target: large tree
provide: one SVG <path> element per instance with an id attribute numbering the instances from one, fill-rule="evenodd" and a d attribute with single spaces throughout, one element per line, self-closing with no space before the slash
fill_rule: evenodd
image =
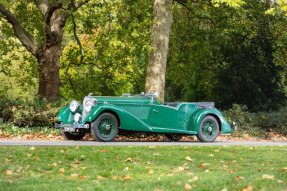
<path id="1" fill-rule="evenodd" d="M 160 99 L 164 100 L 165 80 L 165 76 L 167 59 L 169 39 L 170 31 L 173 20 L 172 15 L 172 4 L 173 0 L 154 0 L 154 6 L 153 4 L 154 14 L 154 23 L 152 28 L 151 39 L 151 45 L 153 48 L 149 55 L 148 68 L 147 66 L 146 79 L 145 92 L 150 93 L 157 92 Z"/>
<path id="2" fill-rule="evenodd" d="M 30 26 L 22 24 L 23 18 L 19 18 L 14 14 L 15 10 L 13 10 L 13 2 L 0 0 L 0 12 L 8 22 L 12 25 L 14 34 L 25 48 L 37 59 L 39 75 L 39 83 L 38 96 L 41 98 L 45 98 L 50 101 L 59 99 L 59 88 L 61 83 L 59 75 L 60 64 L 61 48 L 63 37 L 63 29 L 67 20 L 72 14 L 75 11 L 90 0 L 82 0 L 78 1 L 74 0 L 58 0 L 54 1 L 50 0 L 21 0 L 23 4 L 29 4 L 34 3 L 42 16 L 41 22 L 44 29 L 43 40 L 36 38 L 32 33 L 27 30 Z M 28 17 L 29 13 L 21 15 Z"/>

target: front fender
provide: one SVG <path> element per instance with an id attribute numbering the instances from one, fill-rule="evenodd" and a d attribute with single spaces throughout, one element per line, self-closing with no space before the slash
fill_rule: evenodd
<path id="1" fill-rule="evenodd" d="M 191 128 L 192 131 L 196 131 L 198 134 L 200 124 L 202 120 L 205 116 L 209 115 L 213 116 L 218 120 L 221 131 L 221 133 L 231 133 L 232 131 L 231 127 L 222 115 L 220 111 L 216 109 L 211 109 L 213 110 L 207 109 L 202 109 L 204 110 L 199 110 L 193 114 L 190 118 L 188 123 Z"/>
<path id="2" fill-rule="evenodd" d="M 59 113 L 58 116 L 58 121 L 62 121 L 63 123 L 67 123 L 73 119 L 72 117 L 72 113 L 69 108 L 69 106 L 64 107 Z"/>
<path id="3" fill-rule="evenodd" d="M 131 114 L 125 110 L 115 106 L 111 105 L 103 105 L 93 108 L 93 109 L 86 118 L 83 122 L 84 123 L 91 122 L 95 120 L 102 112 L 109 112 L 111 111 L 117 114 L 120 120 L 120 125 L 121 123 L 120 129 L 137 131 L 141 131 L 152 132 L 152 128 L 142 121 L 135 116 Z"/>

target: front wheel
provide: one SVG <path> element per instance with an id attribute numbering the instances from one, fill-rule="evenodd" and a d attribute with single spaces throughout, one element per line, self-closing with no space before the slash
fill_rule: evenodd
<path id="1" fill-rule="evenodd" d="M 200 141 L 205 142 L 212 142 L 218 137 L 219 133 L 219 125 L 217 120 L 212 116 L 205 116 L 202 120 L 200 124 L 198 133 L 197 137 Z"/>
<path id="2" fill-rule="evenodd" d="M 61 128 L 61 132 L 64 137 L 68 140 L 80 140 L 84 137 L 86 133 L 84 132 L 80 132 L 74 133 L 66 132 L 62 129 Z"/>
<path id="3" fill-rule="evenodd" d="M 91 133 L 95 140 L 103 142 L 107 142 L 111 141 L 115 138 L 118 133 L 118 130 L 119 124 L 117 119 L 113 114 L 109 113 L 102 113 L 96 120 L 92 122 L 91 127 Z"/>

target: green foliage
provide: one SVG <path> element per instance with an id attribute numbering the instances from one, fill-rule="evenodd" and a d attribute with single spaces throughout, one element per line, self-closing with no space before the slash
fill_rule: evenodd
<path id="1" fill-rule="evenodd" d="M 244 136 L 244 132 L 252 136 L 263 137 L 267 137 L 269 136 L 269 132 L 274 132 L 283 134 L 287 135 L 287 121 L 286 117 L 287 113 L 287 108 L 282 108 L 277 112 L 259 112 L 257 113 L 249 112 L 247 106 L 243 105 L 234 104 L 232 108 L 228 110 L 222 111 L 223 116 L 226 118 L 228 122 L 235 121 L 237 125 L 238 129 L 238 130 L 233 133 L 237 136 Z"/>
<path id="2" fill-rule="evenodd" d="M 150 32 L 152 21 L 152 1 L 136 0 L 138 1 L 113 1 L 101 3 L 91 2 L 86 5 L 85 11 L 78 11 L 74 16 L 80 21 L 77 30 L 79 36 L 84 50 L 85 55 L 81 59 L 79 46 L 72 38 L 68 39 L 63 51 L 63 55 L 61 59 L 61 70 L 60 74 L 63 84 L 61 88 L 61 92 L 64 97 L 80 99 L 89 93 L 93 92 L 97 95 L 120 95 L 127 92 L 141 92 L 144 88 L 145 70 L 148 57 Z M 72 26 L 68 21 L 67 29 L 71 30 Z"/>
<path id="3" fill-rule="evenodd" d="M 51 134 L 56 135 L 61 135 L 60 129 L 56 129 L 48 127 L 34 127 L 32 128 L 27 126 L 25 127 L 19 127 L 12 124 L 14 123 L 6 122 L 8 123 L 1 122 L 1 117 L 0 119 L 0 131 L 4 137 L 6 136 L 13 137 L 18 136 L 22 136 L 26 134 L 33 136 L 38 135 L 47 135 Z"/>
<path id="4" fill-rule="evenodd" d="M 6 98 L 0 100 L 0 118 L 5 122 L 9 122 L 13 123 L 13 125 L 21 127 L 27 126 L 28 127 L 43 127 L 47 126 L 52 128 L 57 120 L 58 113 L 63 106 L 68 104 L 66 103 L 60 105 L 57 103 L 48 103 L 46 99 L 40 100 L 37 96 L 32 101 L 28 101 L 10 100 Z"/>
<path id="5" fill-rule="evenodd" d="M 286 30 L 281 30 L 286 28 L 286 18 L 268 15 L 263 12 L 271 6 L 269 1 L 255 1 L 249 1 L 237 9 L 226 6 L 215 7 L 209 2 L 203 2 L 200 4 L 189 4 L 188 7 L 191 11 L 177 5 L 174 8 L 174 16 L 173 33 L 170 39 L 170 46 L 167 70 L 167 76 L 166 93 L 167 101 L 207 101 L 212 100 L 216 102 L 217 107 L 224 109 L 231 108 L 233 103 L 247 105 L 250 110 L 255 112 L 264 111 L 277 110 L 281 104 L 285 102 L 283 83 L 285 83 L 286 67 L 285 61 L 286 53 Z"/>

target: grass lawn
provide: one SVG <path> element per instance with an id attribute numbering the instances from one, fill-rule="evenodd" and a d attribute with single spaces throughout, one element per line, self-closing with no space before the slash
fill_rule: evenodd
<path id="1" fill-rule="evenodd" d="M 72 146 L 68 147 L 64 146 L 43 147 L 19 146 L 6 146 L 0 148 L 0 190 L 6 191 L 11 190 L 95 190 L 146 190 L 150 191 L 159 190 L 244 190 L 287 190 L 287 147 L 273 146 L 254 147 L 248 146 L 234 146 L 230 147 L 212 146 L 135 146 L 131 147 L 119 146 Z"/>

